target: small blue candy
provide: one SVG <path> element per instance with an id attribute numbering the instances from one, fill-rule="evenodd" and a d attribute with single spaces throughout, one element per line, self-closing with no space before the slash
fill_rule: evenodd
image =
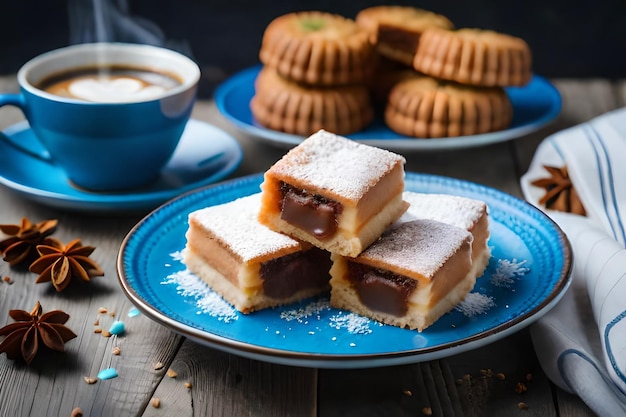
<path id="1" fill-rule="evenodd" d="M 118 374 L 117 370 L 113 368 L 108 368 L 103 370 L 98 373 L 98 378 L 102 380 L 106 380 L 115 378 L 119 375 Z"/>
<path id="2" fill-rule="evenodd" d="M 113 335 L 119 335 L 125 332 L 125 326 L 123 322 L 119 321 L 114 321 L 111 326 L 109 330 L 109 332 Z"/>

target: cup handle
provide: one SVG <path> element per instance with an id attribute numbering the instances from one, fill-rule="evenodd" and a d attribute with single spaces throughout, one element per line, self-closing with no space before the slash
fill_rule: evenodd
<path id="1" fill-rule="evenodd" d="M 51 157 L 49 153 L 34 134 L 23 134 L 25 130 L 21 122 L 18 129 L 10 127 L 4 131 L 0 131 L 0 140 L 4 141 L 20 151 L 36 158 L 47 162 L 51 162 Z M 0 107 L 7 105 L 11 105 L 20 108 L 25 116 L 27 113 L 23 94 L 0 94 Z M 22 134 L 13 134 L 19 130 Z M 16 128 L 19 126 L 15 124 Z"/>

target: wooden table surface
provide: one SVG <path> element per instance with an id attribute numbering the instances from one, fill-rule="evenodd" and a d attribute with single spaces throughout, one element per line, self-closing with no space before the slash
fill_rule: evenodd
<path id="1" fill-rule="evenodd" d="M 484 347 L 443 359 L 409 365 L 355 370 L 310 369 L 265 363 L 214 350 L 189 341 L 143 316 L 133 318 L 124 336 L 107 338 L 93 332 L 96 319 L 104 329 L 113 319 L 111 312 L 123 318 L 133 306 L 122 292 L 116 273 L 116 258 L 122 238 L 145 214 L 114 214 L 107 216 L 67 212 L 36 204 L 1 185 L 0 190 L 0 224 L 18 224 L 23 215 L 34 221 L 55 218 L 60 222 L 55 236 L 65 242 L 76 237 L 96 248 L 92 256 L 104 269 L 105 276 L 58 293 L 48 284 L 35 284 L 34 274 L 0 263 L 0 277 L 9 276 L 14 284 L 0 282 L 0 327 L 12 321 L 7 314 L 10 309 L 31 310 L 38 300 L 45 310 L 62 309 L 71 315 L 67 324 L 79 337 L 66 343 L 66 353 L 42 352 L 29 367 L 0 353 L 0 416 L 70 416 L 74 408 L 81 407 L 85 416 L 316 416 L 324 417 L 379 416 L 437 416 L 589 416 L 593 414 L 580 399 L 557 388 L 546 377 L 537 361 L 527 329 Z M 553 79 L 553 83 L 562 94 L 563 110 L 556 122 L 538 132 L 513 141 L 460 151 L 429 153 L 405 153 L 408 171 L 437 174 L 474 181 L 520 196 L 519 178 L 526 171 L 537 145 L 550 133 L 586 121 L 599 114 L 624 105 L 626 83 L 601 79 Z M 239 140 L 244 150 L 244 161 L 232 177 L 264 171 L 285 152 L 236 132 L 219 113 L 211 101 L 198 101 L 192 116 L 223 128 Z M 0 130 L 24 118 L 16 108 L 0 108 Z M 118 370 L 119 377 L 87 384 L 83 377 L 95 377 L 100 370 L 111 366 Z M 17 91 L 17 85 L 13 76 L 0 77 L 0 91 Z M 517 382 L 523 382 L 528 390 L 520 394 L 516 388 Z M 151 402 L 154 397 L 160 399 L 160 408 L 155 408 Z M 112 355 L 112 349 L 117 346 L 122 354 Z M 177 377 L 168 376 L 168 369 L 177 372 Z M 107 314 L 98 313 L 102 306 L 108 310 Z M 525 403 L 528 407 L 521 410 L 518 403 Z"/>

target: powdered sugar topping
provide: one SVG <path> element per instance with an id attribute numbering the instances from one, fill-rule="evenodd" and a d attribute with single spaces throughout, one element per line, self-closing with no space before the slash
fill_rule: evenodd
<path id="1" fill-rule="evenodd" d="M 244 262 L 272 253 L 285 248 L 292 248 L 296 250 L 300 248 L 300 243 L 293 239 L 283 234 L 275 232 L 258 222 L 257 218 L 260 205 L 260 192 L 246 197 L 243 197 L 228 203 L 209 207 L 190 213 L 190 220 L 195 220 L 204 228 L 208 230 L 241 257 Z"/>
<path id="2" fill-rule="evenodd" d="M 459 227 L 469 230 L 482 216 L 486 209 L 486 205 L 484 202 L 459 196 L 440 194 L 430 194 L 405 191 L 402 198 L 410 204 L 409 208 L 398 221 L 403 222 L 419 219 L 428 219 L 435 220 Z"/>
<path id="3" fill-rule="evenodd" d="M 396 224 L 390 228 L 375 242 L 359 255 L 359 257 L 377 260 L 394 265 L 409 271 L 416 271 L 428 278 L 432 278 L 445 262 L 463 246 L 464 242 L 472 242 L 472 235 L 464 229 L 432 220 L 422 219 L 413 221 Z"/>
<path id="4" fill-rule="evenodd" d="M 280 160 L 268 170 L 281 178 L 291 178 L 303 183 L 312 185 L 322 190 L 330 190 L 348 199 L 358 200 L 374 185 L 397 164 L 404 164 L 405 160 L 402 156 L 382 149 L 362 144 L 321 130 L 305 140 L 299 145 L 291 150 Z"/>

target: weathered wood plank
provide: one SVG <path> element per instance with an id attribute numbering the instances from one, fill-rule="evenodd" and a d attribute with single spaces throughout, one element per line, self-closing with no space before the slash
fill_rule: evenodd
<path id="1" fill-rule="evenodd" d="M 69 416 L 73 407 L 81 407 L 88 415 L 117 416 L 133 416 L 144 405 L 164 373 L 154 370 L 153 364 L 157 362 L 170 363 L 179 346 L 180 337 L 142 316 L 131 318 L 126 316 L 132 305 L 123 295 L 117 279 L 115 265 L 119 245 L 125 234 L 136 221 L 137 217 L 95 217 L 60 212 L 25 201 L 2 188 L 0 192 L 0 223 L 18 223 L 23 215 L 36 222 L 48 218 L 59 218 L 59 226 L 54 236 L 66 243 L 75 238 L 80 238 L 85 245 L 97 246 L 92 256 L 104 269 L 106 276 L 94 278 L 90 283 L 75 282 L 62 293 L 57 293 L 50 284 L 35 284 L 36 274 L 10 267 L 5 263 L 0 261 L 0 275 L 12 277 L 13 285 L 0 283 L 0 327 L 12 321 L 7 314 L 10 309 L 31 310 L 38 300 L 45 310 L 60 309 L 71 315 L 67 325 L 79 336 L 66 344 L 66 352 L 62 354 L 42 351 L 30 366 L 7 359 L 5 354 L 0 355 L 0 416 Z M 106 330 L 116 318 L 125 322 L 127 331 L 123 336 L 107 338 L 93 332 L 96 326 Z M 90 385 L 84 383 L 84 377 L 95 377 L 100 370 L 109 367 L 115 367 L 120 377 Z M 122 350 L 119 356 L 111 354 L 116 345 Z M 108 309 L 106 315 L 98 312 L 102 306 Z"/>
<path id="2" fill-rule="evenodd" d="M 615 82 L 615 88 L 616 100 L 617 104 L 616 107 L 621 107 L 626 106 L 626 80 L 618 80 L 616 81 Z"/>
<path id="3" fill-rule="evenodd" d="M 313 369 L 277 365 L 248 359 L 209 348 L 186 340 L 170 367 L 178 375 L 174 378 L 165 377 L 153 396 L 161 400 L 160 409 L 148 407 L 142 416 L 225 416 L 259 416 L 312 417 L 317 415 L 317 370 Z M 189 389 L 185 386 L 186 381 L 192 385 Z"/>
<path id="4" fill-rule="evenodd" d="M 501 340 L 481 348 L 450 357 L 445 360 L 450 367 L 454 376 L 462 405 L 467 416 L 514 416 L 518 415 L 531 416 L 557 416 L 553 403 L 550 383 L 539 365 L 527 330 L 523 330 Z M 520 408 L 520 403 L 527 404 L 527 409 Z"/>
<path id="5" fill-rule="evenodd" d="M 319 403 L 320 417 L 376 416 L 412 416 L 427 415 L 452 417 L 464 415 L 457 397 L 455 384 L 448 369 L 442 369 L 442 364 L 439 360 L 409 365 L 366 369 L 344 370 L 319 370 Z"/>

